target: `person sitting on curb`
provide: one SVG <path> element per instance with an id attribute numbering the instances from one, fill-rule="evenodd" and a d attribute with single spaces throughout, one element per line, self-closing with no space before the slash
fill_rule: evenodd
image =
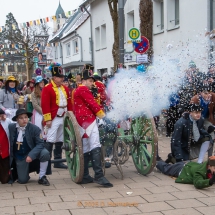
<path id="1" fill-rule="evenodd" d="M 187 162 L 189 163 L 180 162 L 173 164 L 168 164 L 163 161 L 158 161 L 156 165 L 157 169 L 161 171 L 163 174 L 175 177 L 177 177 L 178 178 L 174 181 L 177 183 L 188 184 L 193 184 L 197 189 L 201 189 L 206 188 L 212 186 L 215 182 L 215 156 L 212 156 L 208 158 L 208 160 L 201 164 L 194 162 Z"/>
<path id="2" fill-rule="evenodd" d="M 209 148 L 213 143 L 213 141 L 211 137 L 208 132 L 203 129 L 204 124 L 204 120 L 201 116 L 201 114 L 202 108 L 198 105 L 194 104 L 190 104 L 188 108 L 189 109 L 189 113 L 184 113 L 182 117 L 178 120 L 174 126 L 174 130 L 171 141 L 171 148 L 172 154 L 169 154 L 167 159 L 166 162 L 167 163 L 171 162 L 173 156 L 174 159 L 175 157 L 176 162 L 178 162 L 190 160 L 194 159 L 198 157 L 198 163 L 202 163 L 205 155 Z"/>
<path id="3" fill-rule="evenodd" d="M 15 116 L 11 119 L 16 122 L 9 125 L 10 154 L 11 177 L 11 183 L 13 183 L 18 177 L 18 181 L 20 184 L 24 184 L 28 182 L 30 178 L 28 173 L 36 171 L 39 172 L 39 178 L 38 183 L 45 186 L 49 186 L 50 184 L 46 177 L 46 173 L 49 174 L 49 170 L 47 172 L 48 162 L 50 159 L 50 155 L 48 151 L 44 148 L 44 143 L 41 131 L 38 127 L 30 123 L 29 124 L 29 119 L 32 115 L 32 113 L 27 112 L 23 109 L 18 109 Z"/>

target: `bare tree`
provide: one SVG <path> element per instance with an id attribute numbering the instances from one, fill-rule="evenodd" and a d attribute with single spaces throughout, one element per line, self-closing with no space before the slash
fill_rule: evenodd
<path id="1" fill-rule="evenodd" d="M 36 36 L 43 34 L 46 34 L 47 36 L 49 28 L 46 24 L 45 24 L 37 26 L 27 26 L 20 29 L 12 13 L 10 13 L 5 17 L 7 17 L 4 31 L 2 32 L 2 36 L 4 39 L 9 41 L 9 43 L 18 45 L 19 49 L 18 50 L 18 54 L 24 58 L 26 58 L 25 59 L 27 74 L 28 79 L 30 79 L 32 75 L 33 67 L 34 63 L 33 61 L 33 57 L 35 54 L 35 45 L 39 43 L 39 39 L 35 39 L 35 35 Z"/>
<path id="2" fill-rule="evenodd" d="M 139 6 L 140 24 L 140 29 L 141 35 L 145 36 L 149 40 L 150 44 L 150 48 L 147 53 L 148 53 L 149 59 L 149 61 L 152 61 L 153 51 L 153 4 L 152 0 L 140 0 Z"/>
<path id="3" fill-rule="evenodd" d="M 112 54 L 114 62 L 114 70 L 116 70 L 119 62 L 119 28 L 118 11 L 118 0 L 108 0 L 108 4 L 109 8 L 113 23 L 114 40 L 113 46 L 112 49 Z"/>

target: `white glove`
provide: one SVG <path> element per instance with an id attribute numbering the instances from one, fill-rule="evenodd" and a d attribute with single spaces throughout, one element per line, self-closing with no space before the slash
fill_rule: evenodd
<path id="1" fill-rule="evenodd" d="M 7 115 L 11 115 L 12 114 L 11 110 L 7 109 L 5 111 L 6 116 Z"/>

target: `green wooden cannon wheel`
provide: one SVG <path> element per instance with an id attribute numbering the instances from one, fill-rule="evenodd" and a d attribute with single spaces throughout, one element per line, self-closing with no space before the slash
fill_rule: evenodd
<path id="1" fill-rule="evenodd" d="M 66 157 L 68 167 L 70 175 L 72 179 L 75 183 L 80 183 L 82 180 L 84 172 L 84 161 L 82 145 L 82 140 L 80 135 L 79 126 L 74 115 L 71 111 L 69 111 L 65 114 L 64 121 L 64 146 Z"/>
<path id="2" fill-rule="evenodd" d="M 132 158 L 135 166 L 138 172 L 143 175 L 146 175 L 152 172 L 153 169 L 156 164 L 157 146 L 158 141 L 157 134 L 153 118 L 149 119 L 145 117 L 139 117 L 137 118 L 132 120 L 131 125 L 131 134 L 133 137 L 133 143 L 131 149 Z"/>

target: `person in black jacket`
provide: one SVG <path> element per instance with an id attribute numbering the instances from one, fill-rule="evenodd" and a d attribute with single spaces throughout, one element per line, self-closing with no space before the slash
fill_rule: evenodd
<path id="1" fill-rule="evenodd" d="M 191 155 L 193 149 L 193 151 L 199 147 L 199 154 L 196 158 L 198 157 L 198 163 L 202 163 L 205 155 L 211 144 L 213 144 L 213 140 L 209 134 L 212 131 L 208 131 L 204 130 L 204 120 L 201 116 L 201 112 L 202 110 L 200 106 L 195 104 L 191 104 L 190 106 L 189 104 L 189 113 L 184 113 L 182 117 L 178 120 L 174 126 L 174 131 L 172 136 L 171 143 L 172 156 L 176 159 L 176 162 L 186 161 L 187 160 L 194 159 Z M 168 155 L 168 158 L 166 162 L 167 162 L 171 159 L 170 157 L 171 155 Z"/>
<path id="2" fill-rule="evenodd" d="M 29 119 L 32 115 L 32 113 L 27 112 L 23 109 L 18 109 L 16 113 L 12 120 L 18 123 L 13 123 L 9 125 L 10 154 L 11 178 L 11 184 L 17 179 L 20 184 L 26 184 L 30 178 L 28 173 L 36 171 L 39 172 L 39 178 L 38 183 L 46 186 L 50 185 L 46 177 L 48 162 L 50 160 L 50 156 L 49 152 L 45 149 L 42 134 L 40 129 L 36 126 L 30 123 L 29 124 Z"/>

